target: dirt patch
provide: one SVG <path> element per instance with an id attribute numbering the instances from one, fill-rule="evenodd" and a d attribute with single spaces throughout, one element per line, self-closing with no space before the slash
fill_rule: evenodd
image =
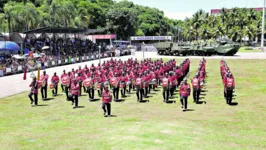
<path id="1" fill-rule="evenodd" d="M 154 142 L 154 143 L 159 144 L 163 144 L 164 142 L 158 139 L 157 138 Z"/>
<path id="2" fill-rule="evenodd" d="M 166 134 L 171 134 L 173 132 L 169 130 L 163 130 L 159 132 Z"/>

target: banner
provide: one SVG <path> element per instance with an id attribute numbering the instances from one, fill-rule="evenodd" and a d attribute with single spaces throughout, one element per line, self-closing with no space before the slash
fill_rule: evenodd
<path id="1" fill-rule="evenodd" d="M 155 41 L 164 40 L 170 40 L 173 38 L 170 36 L 133 36 L 135 37 L 131 37 L 131 41 L 141 41 L 150 40 L 148 41 L 157 40 Z"/>
<path id="2" fill-rule="evenodd" d="M 92 39 L 116 39 L 116 34 L 111 34 L 113 35 L 92 35 Z"/>

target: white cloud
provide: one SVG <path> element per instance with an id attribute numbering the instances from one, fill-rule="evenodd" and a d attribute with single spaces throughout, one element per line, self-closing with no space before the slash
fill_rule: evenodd
<path id="1" fill-rule="evenodd" d="M 183 20 L 187 17 L 189 18 L 190 16 L 191 18 L 194 13 L 192 12 L 164 12 L 165 16 L 172 19 Z"/>

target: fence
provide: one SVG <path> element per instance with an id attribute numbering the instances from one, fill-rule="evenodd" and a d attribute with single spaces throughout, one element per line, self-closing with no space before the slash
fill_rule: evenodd
<path id="1" fill-rule="evenodd" d="M 66 59 L 50 60 L 46 61 L 42 66 L 42 62 L 38 61 L 36 63 L 33 67 L 27 67 L 27 72 L 32 71 L 34 71 L 38 69 L 39 68 L 44 69 L 52 67 L 66 65 L 71 64 L 84 62 L 94 60 L 99 58 L 97 53 L 96 55 L 84 56 L 83 56 L 72 58 L 71 57 Z M 22 73 L 23 71 L 24 66 L 23 65 L 19 65 L 15 67 L 4 67 L 1 69 L 0 70 L 0 77 L 15 74 Z M 101 57 L 102 58 L 112 57 L 103 54 Z"/>

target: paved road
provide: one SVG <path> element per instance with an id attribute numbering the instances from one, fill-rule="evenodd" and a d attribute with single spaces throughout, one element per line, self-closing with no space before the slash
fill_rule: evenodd
<path id="1" fill-rule="evenodd" d="M 23 80 L 23 74 L 13 75 L 12 76 L 0 77 L 0 98 L 1 98 L 13 95 L 27 91 L 29 91 L 29 87 L 28 87 L 31 81 L 30 74 L 32 73 L 28 73 L 27 76 L 27 80 Z M 220 56 L 204 57 L 207 59 L 223 59 L 221 58 L 228 59 L 266 59 L 266 53 L 238 53 L 234 56 Z M 54 72 L 57 72 L 60 76 L 64 69 L 68 71 L 69 71 L 73 68 L 77 69 L 80 65 L 83 69 L 86 63 L 89 67 L 92 63 L 97 64 L 98 64 L 98 60 L 94 60 L 94 61 L 85 62 L 81 63 L 64 66 L 62 66 L 51 68 L 46 69 L 47 74 L 49 75 L 50 79 Z M 145 57 L 152 58 L 187 58 L 185 57 L 165 56 L 160 56 L 153 52 L 148 52 L 144 54 Z M 127 56 L 116 58 L 118 59 L 125 60 L 132 57 L 132 58 L 136 58 L 143 59 L 143 55 L 141 51 L 140 53 L 135 55 L 136 56 Z M 188 57 L 198 59 L 203 57 L 195 56 Z M 111 58 L 105 58 L 101 60 L 108 60 Z M 35 70 L 35 75 L 37 75 L 37 73 Z"/>
<path id="2" fill-rule="evenodd" d="M 32 80 L 30 77 L 31 73 L 27 73 L 27 80 L 23 80 L 23 74 L 20 74 L 3 77 L 0 77 L 0 98 L 1 98 L 17 94 L 30 90 L 29 85 Z M 72 70 L 72 68 L 78 69 L 78 68 L 80 65 L 83 69 L 85 65 L 91 66 L 92 63 L 94 63 L 94 65 L 98 64 L 99 60 L 95 60 L 91 61 L 80 63 L 63 66 L 55 67 L 46 69 L 46 72 L 49 76 L 49 83 L 51 78 L 55 71 L 59 76 L 62 74 L 63 70 L 70 71 Z M 131 57 L 132 56 L 126 56 L 122 57 L 120 57 L 117 59 L 125 60 Z M 111 58 L 106 58 L 101 60 L 102 63 L 104 60 L 108 60 Z M 34 73 L 37 77 L 37 71 L 36 71 Z M 41 73 L 42 75 L 42 70 Z"/>

